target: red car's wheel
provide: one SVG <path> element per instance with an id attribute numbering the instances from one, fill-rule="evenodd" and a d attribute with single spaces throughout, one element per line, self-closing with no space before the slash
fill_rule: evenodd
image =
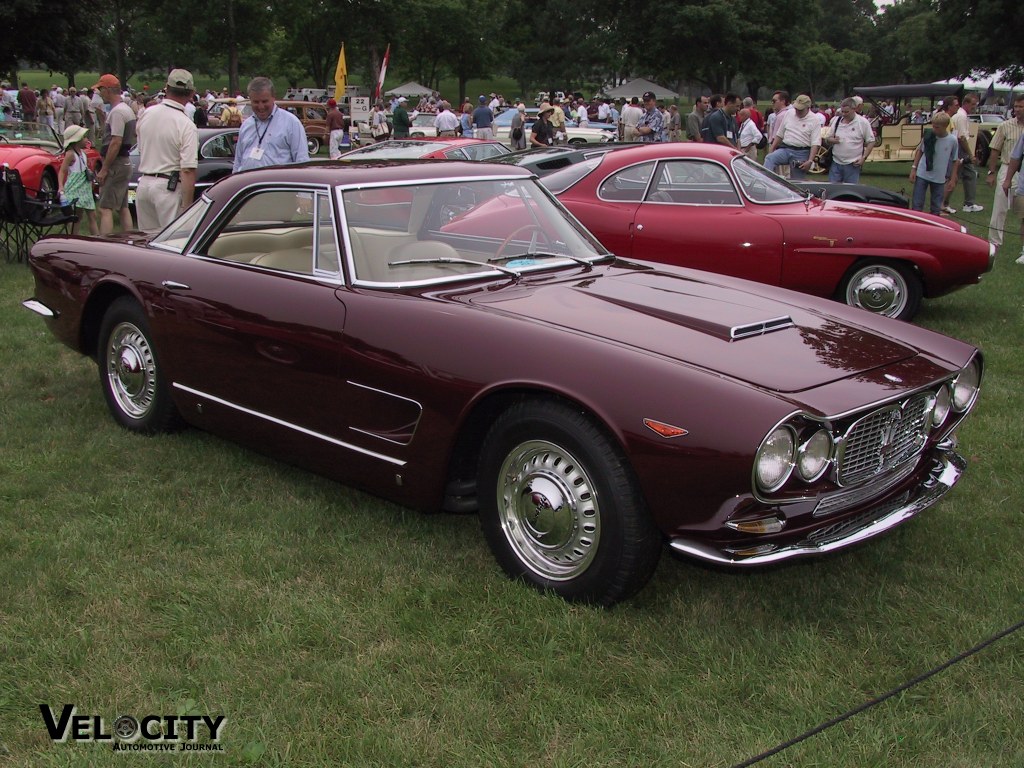
<path id="1" fill-rule="evenodd" d="M 623 455 L 590 417 L 558 402 L 544 401 L 514 405 L 495 421 L 482 448 L 478 482 L 482 528 L 496 558 L 509 575 L 572 600 L 610 605 L 635 593 L 651 578 L 663 543 L 643 504 L 640 492 Z"/>
<path id="2" fill-rule="evenodd" d="M 914 317 L 919 308 L 923 291 L 920 279 L 909 267 L 897 263 L 875 262 L 857 265 L 844 280 L 840 289 L 840 297 L 846 304 L 897 319 L 908 321 Z"/>

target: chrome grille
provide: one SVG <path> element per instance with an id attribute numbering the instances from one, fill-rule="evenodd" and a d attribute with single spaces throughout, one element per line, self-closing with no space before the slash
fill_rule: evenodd
<path id="1" fill-rule="evenodd" d="M 812 514 L 817 517 L 837 512 L 859 504 L 867 500 L 881 496 L 886 492 L 897 485 L 909 476 L 917 466 L 917 462 L 907 462 L 904 466 L 891 475 L 878 479 L 863 486 L 846 491 L 838 491 L 822 498 Z"/>
<path id="2" fill-rule="evenodd" d="M 900 403 L 881 408 L 856 421 L 847 432 L 840 448 L 838 466 L 838 478 L 840 485 L 846 486 L 861 483 L 897 467 L 920 452 L 927 436 L 932 394 L 924 391 Z"/>

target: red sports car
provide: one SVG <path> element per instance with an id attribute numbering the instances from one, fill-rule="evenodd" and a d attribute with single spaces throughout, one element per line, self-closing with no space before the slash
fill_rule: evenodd
<path id="1" fill-rule="evenodd" d="M 47 237 L 31 249 L 36 292 L 24 305 L 42 316 L 57 339 L 98 362 L 100 388 L 116 422 L 143 435 L 189 423 L 422 510 L 476 511 L 497 560 L 510 575 L 570 599 L 612 604 L 643 587 L 665 544 L 702 561 L 750 567 L 841 549 L 893 529 L 939 501 L 955 485 L 965 465 L 955 449 L 957 428 L 977 400 L 984 362 L 975 347 L 926 330 L 808 296 L 705 272 L 614 259 L 527 171 L 481 163 L 325 163 L 257 169 L 226 177 L 156 237 Z"/>
<path id="2" fill-rule="evenodd" d="M 342 160 L 386 160 L 409 159 L 439 159 L 485 161 L 510 153 L 509 149 L 500 142 L 480 139 L 455 137 L 428 138 L 393 139 L 352 150 L 341 156 Z"/>
<path id="3" fill-rule="evenodd" d="M 826 297 L 902 320 L 911 319 L 917 311 L 922 297 L 936 297 L 976 282 L 993 266 L 994 248 L 958 224 L 929 214 L 865 204 L 813 198 L 739 153 L 726 147 L 695 143 L 674 143 L 639 146 L 606 153 L 548 175 L 542 181 L 609 250 L 623 257 L 662 262 L 736 276 Z"/>
<path id="4" fill-rule="evenodd" d="M 15 121 L 11 122 L 0 122 L 0 165 L 6 165 L 19 172 L 22 182 L 29 196 L 54 200 L 58 188 L 57 176 L 63 157 L 63 139 L 46 124 Z M 90 145 L 86 150 L 89 166 L 97 172 L 101 165 L 101 156 Z"/>

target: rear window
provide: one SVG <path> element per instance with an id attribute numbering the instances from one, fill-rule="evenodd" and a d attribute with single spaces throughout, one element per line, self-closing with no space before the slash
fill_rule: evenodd
<path id="1" fill-rule="evenodd" d="M 540 179 L 541 183 L 554 194 L 559 194 L 592 172 L 601 163 L 602 157 L 595 157 L 554 172 Z"/>

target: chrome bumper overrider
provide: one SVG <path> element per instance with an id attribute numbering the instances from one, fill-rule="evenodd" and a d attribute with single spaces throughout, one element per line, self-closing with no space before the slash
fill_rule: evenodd
<path id="1" fill-rule="evenodd" d="M 677 551 L 704 561 L 725 565 L 753 567 L 779 562 L 797 557 L 822 554 L 845 548 L 881 534 L 901 524 L 934 504 L 951 489 L 960 478 L 967 464 L 958 454 L 950 450 L 940 452 L 928 477 L 904 495 L 893 508 L 886 510 L 883 504 L 864 524 L 843 530 L 834 537 L 814 540 L 814 532 L 802 541 L 782 546 L 769 552 L 747 556 L 734 555 L 697 540 L 682 538 L 673 539 L 669 545 Z M 749 546 L 754 547 L 758 542 L 751 542 Z"/>
<path id="2" fill-rule="evenodd" d="M 55 317 L 59 314 L 54 310 L 42 303 L 34 299 L 29 299 L 22 302 L 23 307 L 44 317 Z"/>

